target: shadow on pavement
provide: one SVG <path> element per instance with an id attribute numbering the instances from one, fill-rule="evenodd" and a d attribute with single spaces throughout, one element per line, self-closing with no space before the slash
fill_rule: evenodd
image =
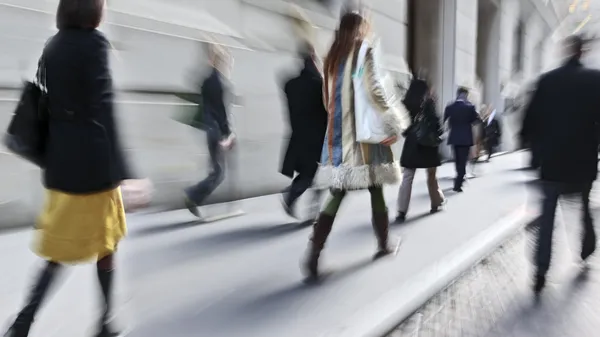
<path id="1" fill-rule="evenodd" d="M 217 254 L 233 250 L 239 251 L 245 249 L 245 246 L 256 244 L 266 240 L 269 240 L 289 235 L 310 227 L 303 223 L 291 222 L 291 223 L 268 225 L 254 225 L 250 224 L 246 227 L 241 228 L 237 227 L 223 231 L 208 234 L 204 233 L 198 233 L 197 235 L 179 243 L 175 246 L 166 246 L 158 249 L 154 247 L 150 250 L 144 253 L 144 259 L 149 263 L 144 263 L 137 258 L 134 266 L 146 265 L 143 269 L 145 273 L 151 273 L 162 268 L 166 265 L 173 266 L 193 260 L 212 257 Z M 185 226 L 186 222 L 181 225 Z"/>
<path id="2" fill-rule="evenodd" d="M 144 228 L 139 229 L 129 234 L 132 237 L 143 237 L 155 235 L 159 235 L 165 233 L 186 229 L 197 226 L 206 225 L 208 223 L 204 223 L 199 220 L 194 220 L 173 224 L 162 225 Z"/>

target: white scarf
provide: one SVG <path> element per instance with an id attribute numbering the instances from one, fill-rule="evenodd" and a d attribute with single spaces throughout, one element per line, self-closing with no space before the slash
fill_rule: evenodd
<path id="1" fill-rule="evenodd" d="M 489 117 L 488 116 L 487 126 L 489 126 L 494 119 L 495 118 L 496 110 L 495 108 L 491 113 Z"/>

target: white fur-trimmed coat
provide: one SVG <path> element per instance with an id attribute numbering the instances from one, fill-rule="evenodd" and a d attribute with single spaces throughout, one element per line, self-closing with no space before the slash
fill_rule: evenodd
<path id="1" fill-rule="evenodd" d="M 319 185 L 341 190 L 353 190 L 398 183 L 401 178 L 401 169 L 390 147 L 379 144 L 369 144 L 356 142 L 354 106 L 354 93 L 352 77 L 355 71 L 356 65 L 357 50 L 354 50 L 347 59 L 334 74 L 324 74 L 324 103 L 328 112 L 328 125 L 323 146 L 320 170 L 317 179 Z M 381 65 L 379 60 L 377 44 L 370 43 L 365 60 L 365 87 L 368 91 L 373 104 L 383 116 L 387 133 L 391 136 L 401 137 L 402 133 L 410 126 L 410 116 L 401 104 L 399 99 L 393 95 L 394 89 L 385 87 Z M 359 42 L 355 49 L 361 48 Z"/>

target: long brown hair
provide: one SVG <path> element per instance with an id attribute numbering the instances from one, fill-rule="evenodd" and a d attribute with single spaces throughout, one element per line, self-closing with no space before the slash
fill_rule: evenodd
<path id="1" fill-rule="evenodd" d="M 340 63 L 344 61 L 349 55 L 358 42 L 362 41 L 367 35 L 369 27 L 368 21 L 364 17 L 357 13 L 353 12 L 349 12 L 344 14 L 341 19 L 338 30 L 336 31 L 335 38 L 326 57 L 324 64 L 324 70 L 325 74 L 334 74 Z"/>

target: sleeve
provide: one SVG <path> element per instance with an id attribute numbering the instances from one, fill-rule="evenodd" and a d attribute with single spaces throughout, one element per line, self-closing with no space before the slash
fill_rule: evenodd
<path id="1" fill-rule="evenodd" d="M 524 144 L 531 142 L 535 136 L 535 130 L 537 122 L 538 113 L 541 97 L 541 87 L 539 83 L 535 91 L 534 91 L 531 99 L 528 103 L 525 108 L 523 121 L 522 126 L 520 133 L 521 142 Z"/>
<path id="2" fill-rule="evenodd" d="M 380 49 L 378 43 L 368 48 L 365 59 L 365 72 L 363 79 L 365 87 L 368 92 L 369 98 L 373 106 L 383 113 L 383 118 L 387 133 L 394 136 L 401 136 L 407 130 L 411 123 L 410 115 L 395 95 L 395 90 L 386 90 L 385 77 L 380 59 Z"/>
<path id="3" fill-rule="evenodd" d="M 431 98 L 427 100 L 425 112 L 426 110 L 429 118 L 431 122 L 432 131 L 434 131 L 437 135 L 438 136 L 442 136 L 443 132 L 442 123 L 440 120 L 440 118 L 437 113 L 436 106 L 436 102 L 435 100 Z"/>
<path id="4" fill-rule="evenodd" d="M 112 154 L 121 180 L 132 179 L 132 175 L 124 155 L 120 136 L 114 114 L 114 93 L 112 81 L 112 77 L 109 64 L 109 43 L 105 38 L 100 41 L 97 48 L 90 48 L 89 52 L 88 74 L 90 82 L 91 98 L 91 112 L 93 116 L 98 116 L 103 122 L 110 144 Z"/>

